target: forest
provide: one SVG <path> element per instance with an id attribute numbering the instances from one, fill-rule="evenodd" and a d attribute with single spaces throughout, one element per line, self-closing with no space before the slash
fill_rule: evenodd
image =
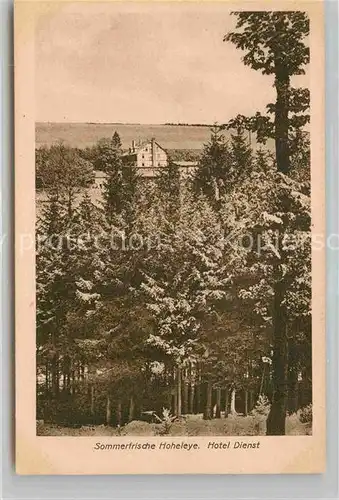
<path id="1" fill-rule="evenodd" d="M 100 426 L 114 433 L 132 425 L 134 432 L 185 432 L 203 435 L 211 421 L 222 422 L 222 433 L 265 433 L 269 435 L 285 435 L 291 415 L 310 427 L 312 420 L 310 145 L 306 126 L 309 121 L 309 89 L 291 86 L 292 76 L 303 74 L 309 61 L 308 45 L 309 21 L 303 12 L 237 12 L 235 30 L 225 35 L 224 42 L 235 44 L 245 65 L 274 78 L 276 101 L 267 105 L 267 112 L 249 117 L 239 115 L 224 124 L 211 127 L 211 136 L 199 156 L 196 171 L 184 179 L 174 161 L 161 168 L 153 181 L 144 181 L 135 166 L 123 163 L 121 141 L 117 131 L 88 150 L 75 149 L 61 143 L 36 149 L 36 188 L 45 192 L 47 199 L 39 212 L 36 225 L 37 411 L 38 433 L 49 434 L 48 426 L 63 428 L 94 428 Z M 100 204 L 92 202 L 90 188 L 97 170 L 107 173 Z M 252 148 L 248 140 L 249 133 L 254 134 L 260 147 Z M 253 430 L 242 426 L 241 421 L 253 422 Z M 274 140 L 275 150 L 266 148 L 267 141 Z M 187 430 L 190 419 L 195 422 L 195 430 Z"/>

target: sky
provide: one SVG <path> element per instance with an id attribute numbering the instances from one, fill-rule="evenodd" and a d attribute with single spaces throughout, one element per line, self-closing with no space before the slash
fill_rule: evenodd
<path id="1" fill-rule="evenodd" d="M 35 75 L 36 121 L 67 122 L 178 123 L 224 123 L 237 114 L 250 114 L 264 109 L 266 104 L 274 99 L 274 91 L 271 78 L 244 66 L 241 60 L 243 54 L 230 43 L 223 42 L 223 36 L 234 27 L 235 19 L 230 13 L 228 3 L 184 3 L 180 2 L 164 3 L 132 3 L 124 2 L 100 3 L 88 2 L 60 3 L 57 8 L 45 8 L 36 21 Z"/>

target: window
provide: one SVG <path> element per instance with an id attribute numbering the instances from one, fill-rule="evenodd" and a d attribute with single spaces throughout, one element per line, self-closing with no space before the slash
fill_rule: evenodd
<path id="1" fill-rule="evenodd" d="M 145 165 L 143 162 L 142 164 L 143 168 Z"/>

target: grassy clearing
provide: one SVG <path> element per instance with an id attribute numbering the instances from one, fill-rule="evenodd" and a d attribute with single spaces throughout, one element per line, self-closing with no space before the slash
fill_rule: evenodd
<path id="1" fill-rule="evenodd" d="M 255 418 L 251 416 L 244 417 L 240 416 L 209 420 L 203 420 L 201 416 L 195 416 L 191 415 L 180 421 L 173 423 L 167 435 L 172 436 L 242 436 L 265 435 L 266 429 L 265 421 L 260 422 Z M 162 424 L 151 424 L 140 421 L 133 421 L 120 429 L 106 426 L 84 426 L 76 429 L 41 423 L 37 423 L 37 434 L 41 436 L 151 436 L 165 435 Z M 286 418 L 286 431 L 287 435 L 309 435 L 311 431 L 309 426 L 300 422 L 298 415 L 294 414 Z"/>

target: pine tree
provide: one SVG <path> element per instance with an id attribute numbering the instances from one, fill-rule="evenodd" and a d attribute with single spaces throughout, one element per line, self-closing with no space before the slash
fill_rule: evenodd
<path id="1" fill-rule="evenodd" d="M 104 208 L 107 219 L 109 223 L 113 222 L 115 217 L 120 215 L 124 206 L 123 191 L 124 182 L 123 175 L 123 166 L 121 157 L 116 150 L 111 149 L 109 156 L 109 163 L 105 163 L 105 170 L 107 174 L 107 178 L 105 179 L 103 192 Z"/>
<path id="2" fill-rule="evenodd" d="M 93 282 L 101 277 L 95 275 L 96 269 L 95 263 L 96 255 L 95 239 L 97 218 L 94 212 L 96 209 L 91 203 L 87 192 L 80 205 L 73 210 L 71 218 L 68 211 L 56 197 L 51 197 L 49 202 L 45 205 L 37 224 L 37 329 L 39 352 L 41 359 L 38 363 L 46 364 L 46 380 L 47 392 L 58 400 L 61 378 L 63 374 L 63 389 L 72 383 L 71 365 L 77 363 L 77 355 L 74 340 L 81 329 L 88 328 L 84 323 L 88 309 L 92 307 L 89 297 L 94 286 Z M 98 295 L 94 293 L 93 298 Z"/>
<path id="3" fill-rule="evenodd" d="M 187 368 L 187 363 L 199 359 L 205 352 L 204 342 L 201 342 L 203 325 L 213 310 L 214 304 L 224 298 L 229 284 L 229 279 L 223 264 L 223 241 L 220 234 L 220 225 L 214 212 L 207 202 L 191 203 L 187 201 L 181 207 L 180 217 L 172 232 L 166 232 L 148 271 L 144 273 L 142 286 L 147 308 L 153 318 L 155 330 L 148 338 L 147 343 L 164 356 L 176 370 L 177 415 L 181 414 L 181 390 L 182 370 Z M 163 220 L 161 226 L 167 227 Z"/>
<path id="4" fill-rule="evenodd" d="M 102 171 L 110 175 L 114 169 L 121 158 L 122 152 L 121 148 L 119 147 L 117 138 L 111 140 L 104 138 L 100 139 L 96 145 L 96 153 L 95 158 L 93 163 L 95 170 Z"/>
<path id="5" fill-rule="evenodd" d="M 122 169 L 122 178 L 121 193 L 120 195 L 123 201 L 123 209 L 122 211 L 124 220 L 128 231 L 131 231 L 136 218 L 138 209 L 140 194 L 140 183 L 141 179 L 136 166 L 132 164 L 125 164 Z"/>
<path id="6" fill-rule="evenodd" d="M 61 350 L 61 343 L 62 327 L 65 321 L 67 304 L 66 299 L 66 293 L 68 277 L 66 271 L 64 257 L 65 233 L 65 225 L 66 213 L 58 199 L 55 195 L 44 208 L 37 224 L 36 276 L 37 284 L 37 354 L 38 366 L 44 366 L 44 370 L 46 390 L 46 396 L 57 399 L 59 394 L 59 365 Z"/>
<path id="7" fill-rule="evenodd" d="M 170 160 L 167 166 L 158 169 L 158 174 L 156 180 L 156 188 L 157 194 L 164 208 L 164 212 L 166 217 L 170 223 L 174 223 L 177 219 L 180 208 L 181 188 L 180 168 Z"/>
<path id="8" fill-rule="evenodd" d="M 211 139 L 204 147 L 203 152 L 199 161 L 198 166 L 193 179 L 193 185 L 194 189 L 197 194 L 204 194 L 210 200 L 214 202 L 218 201 L 223 194 L 227 191 L 230 180 L 230 169 L 231 171 L 230 156 L 226 142 L 219 126 L 214 126 L 211 130 Z"/>
<path id="9" fill-rule="evenodd" d="M 236 134 L 231 134 L 230 157 L 231 169 L 230 167 L 229 183 L 230 187 L 236 183 L 240 183 L 244 181 L 251 173 L 253 166 L 252 150 L 246 139 L 242 130 L 238 129 Z"/>
<path id="10" fill-rule="evenodd" d="M 114 149 L 121 150 L 122 146 L 121 138 L 120 137 L 117 131 L 115 131 L 112 137 L 111 144 Z"/>
<path id="11" fill-rule="evenodd" d="M 274 164 L 274 158 L 272 158 L 272 154 L 268 151 L 265 151 L 265 150 L 261 148 L 256 151 L 256 154 L 253 162 L 255 166 L 257 172 L 261 173 L 265 173 L 269 174 L 275 167 Z"/>

